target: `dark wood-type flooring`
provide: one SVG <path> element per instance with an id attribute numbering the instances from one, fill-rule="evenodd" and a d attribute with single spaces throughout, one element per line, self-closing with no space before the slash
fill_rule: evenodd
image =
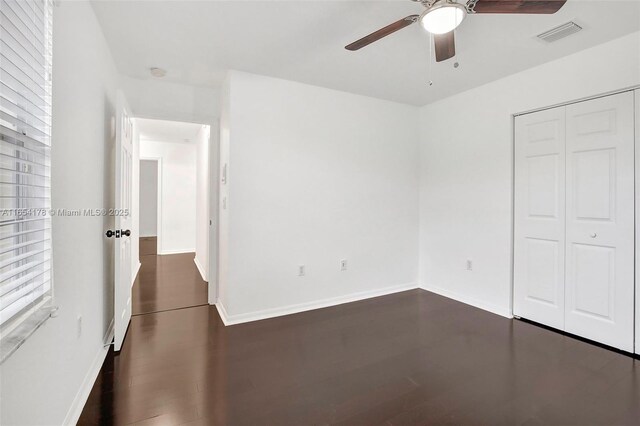
<path id="1" fill-rule="evenodd" d="M 208 304 L 208 285 L 202 278 L 194 263 L 194 253 L 190 253 L 158 256 L 154 254 L 141 254 L 155 252 L 155 237 L 148 237 L 140 240 L 141 267 L 132 289 L 132 314 L 136 315 Z"/>
<path id="2" fill-rule="evenodd" d="M 116 356 L 109 354 L 82 414 L 80 424 L 213 425 L 480 425 L 616 425 L 640 423 L 640 360 L 521 321 L 506 319 L 420 289 L 283 317 L 227 327 L 223 325 L 214 307 L 204 306 L 133 317 L 122 352 Z"/>
<path id="3" fill-rule="evenodd" d="M 157 255 L 157 237 L 139 237 L 139 256 L 153 255 Z"/>

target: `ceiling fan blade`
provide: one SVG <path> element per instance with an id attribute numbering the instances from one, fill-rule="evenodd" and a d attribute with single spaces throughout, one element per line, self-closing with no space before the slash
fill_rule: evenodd
<path id="1" fill-rule="evenodd" d="M 454 30 L 444 34 L 434 34 L 435 54 L 436 58 L 436 62 L 441 62 L 455 56 L 455 43 Z"/>
<path id="2" fill-rule="evenodd" d="M 524 14 L 552 14 L 557 12 L 565 4 L 567 0 L 478 0 L 473 10 L 476 13 L 501 13 Z"/>
<path id="3" fill-rule="evenodd" d="M 418 20 L 419 15 L 410 15 L 376 31 L 346 46 L 345 49 L 352 51 L 358 50 L 378 40 L 391 34 L 412 24 Z"/>

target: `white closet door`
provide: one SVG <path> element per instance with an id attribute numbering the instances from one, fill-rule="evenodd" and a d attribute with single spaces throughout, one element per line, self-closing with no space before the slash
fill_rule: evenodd
<path id="1" fill-rule="evenodd" d="M 567 125 L 566 264 L 566 302 L 565 331 L 628 351 L 633 351 L 634 329 L 634 163 L 633 92 L 615 95 L 571 105 L 566 108 Z"/>
<path id="2" fill-rule="evenodd" d="M 514 314 L 559 329 L 564 329 L 565 197 L 565 108 L 561 107 L 516 117 L 515 160 L 514 276 Z"/>

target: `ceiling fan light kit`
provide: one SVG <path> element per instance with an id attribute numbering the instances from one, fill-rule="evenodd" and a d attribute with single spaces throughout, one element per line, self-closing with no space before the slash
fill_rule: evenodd
<path id="1" fill-rule="evenodd" d="M 426 31 L 433 34 L 444 34 L 452 31 L 459 26 L 467 15 L 467 8 L 460 4 L 448 1 L 442 1 L 429 8 L 421 15 L 420 20 L 421 24 Z"/>
<path id="2" fill-rule="evenodd" d="M 427 8 L 420 14 L 410 15 L 380 29 L 346 46 L 346 50 L 355 51 L 398 31 L 419 21 L 424 29 L 434 35 L 436 63 L 452 58 L 455 54 L 455 45 L 454 30 L 460 25 L 467 15 L 484 14 L 488 13 L 497 14 L 552 14 L 556 12 L 565 4 L 567 0 L 470 0 L 457 2 L 456 0 L 411 0 Z"/>

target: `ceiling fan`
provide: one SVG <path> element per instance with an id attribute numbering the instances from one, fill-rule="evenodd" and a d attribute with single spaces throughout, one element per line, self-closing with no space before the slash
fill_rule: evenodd
<path id="1" fill-rule="evenodd" d="M 355 51 L 414 23 L 420 22 L 425 30 L 433 34 L 434 38 L 436 62 L 440 62 L 455 56 L 455 48 L 454 29 L 458 27 L 468 14 L 483 14 L 487 13 L 508 14 L 552 14 L 556 12 L 565 4 L 567 0 L 411 0 L 417 3 L 421 3 L 426 9 L 420 14 L 410 15 L 376 31 L 346 46 L 346 50 Z"/>

